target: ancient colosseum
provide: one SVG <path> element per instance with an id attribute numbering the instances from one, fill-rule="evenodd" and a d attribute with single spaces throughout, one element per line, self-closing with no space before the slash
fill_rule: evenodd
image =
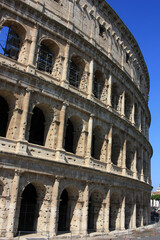
<path id="1" fill-rule="evenodd" d="M 13 237 L 20 231 L 27 231 L 47 232 L 51 235 L 72 231 L 73 234 L 109 233 L 126 229 L 133 229 L 150 224 L 150 195 L 151 189 L 150 166 L 150 159 L 152 155 L 152 149 L 148 139 L 148 131 L 150 124 L 150 113 L 148 107 L 149 77 L 146 65 L 139 47 L 134 37 L 119 17 L 105 0 L 0 0 L 0 92 L 0 236 Z"/>

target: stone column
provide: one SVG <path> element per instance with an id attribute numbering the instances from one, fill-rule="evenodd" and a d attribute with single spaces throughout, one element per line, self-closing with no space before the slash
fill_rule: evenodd
<path id="1" fill-rule="evenodd" d="M 38 30 L 38 26 L 34 26 L 34 27 L 31 34 L 32 34 L 32 43 L 31 43 L 29 55 L 28 60 L 28 64 L 30 65 L 34 65 L 35 53 L 37 40 Z"/>
<path id="2" fill-rule="evenodd" d="M 82 234 L 86 235 L 87 234 L 88 226 L 88 214 L 89 198 L 89 184 L 87 181 L 85 189 L 83 193 L 83 202 L 82 215 L 82 219 L 81 228 Z"/>
<path id="3" fill-rule="evenodd" d="M 25 138 L 26 138 L 26 131 L 28 115 L 29 105 L 30 101 L 31 91 L 30 89 L 26 89 L 26 91 L 23 101 L 23 111 L 22 111 L 20 123 L 19 128 L 19 132 L 18 136 L 19 135 L 17 144 L 16 149 L 17 154 L 19 152 L 20 154 L 20 152 L 24 154 L 27 154 L 27 144 L 28 144 Z"/>
<path id="4" fill-rule="evenodd" d="M 122 48 L 121 61 L 121 69 L 124 70 L 124 53 L 125 55 L 124 49 L 124 45 L 122 40 L 120 43 L 120 44 Z"/>
<path id="5" fill-rule="evenodd" d="M 18 196 L 19 184 L 21 172 L 17 169 L 16 168 L 15 173 L 12 183 L 11 191 L 10 196 L 10 200 L 8 216 L 7 227 L 6 229 L 7 233 L 7 237 L 14 237 L 15 233 L 16 235 L 17 229 L 15 229 L 15 222 L 16 214 L 17 200 Z"/>
<path id="6" fill-rule="evenodd" d="M 105 201 L 104 216 L 104 233 L 108 233 L 109 231 L 109 222 L 110 218 L 109 220 L 110 208 L 110 198 L 111 192 L 110 194 L 110 189 L 108 189 L 107 195 Z"/>
<path id="7" fill-rule="evenodd" d="M 112 50 L 112 33 L 111 35 L 112 31 L 112 27 L 110 25 L 107 29 L 109 37 L 108 40 L 108 48 L 107 49 L 109 57 L 112 59 L 112 52 L 111 54 Z"/>
<path id="8" fill-rule="evenodd" d="M 57 144 L 56 153 L 56 159 L 57 161 L 62 160 L 63 160 L 63 155 L 62 157 L 61 151 L 64 151 L 63 144 L 64 143 L 65 125 L 66 111 L 68 104 L 67 102 L 63 102 L 63 104 L 60 112 L 60 116 L 59 123 L 60 121 L 58 132 Z"/>
<path id="9" fill-rule="evenodd" d="M 107 103 L 107 107 L 112 107 L 112 84 L 113 80 L 112 73 L 110 72 L 109 76 L 108 87 L 109 85 L 108 90 L 108 94 Z"/>
<path id="10" fill-rule="evenodd" d="M 93 88 L 94 74 L 94 60 L 92 59 L 90 63 L 90 67 L 89 65 L 90 71 L 88 72 L 90 72 L 88 84 L 88 98 L 91 99 L 93 95 Z"/>
<path id="11" fill-rule="evenodd" d="M 8 113 L 8 124 L 9 122 L 8 129 L 6 135 L 7 138 L 13 139 L 17 139 L 18 137 L 18 133 L 19 129 L 16 127 L 19 126 L 20 118 L 22 110 L 18 107 L 18 103 L 17 102 L 19 101 L 16 101 L 16 103 L 14 109 L 11 109 Z"/>
<path id="12" fill-rule="evenodd" d="M 20 127 L 19 134 L 19 140 L 25 140 L 25 136 L 26 132 L 27 121 L 29 106 L 30 101 L 31 91 L 30 89 L 26 89 L 26 93 L 24 97 L 23 104 L 23 111 L 21 117 Z"/>
<path id="13" fill-rule="evenodd" d="M 126 138 L 126 134 L 124 134 L 124 142 L 123 146 L 122 159 L 122 172 L 125 177 L 126 174 L 126 146 L 127 142 Z"/>
<path id="14" fill-rule="evenodd" d="M 121 114 L 123 118 L 125 115 L 125 91 L 124 91 L 121 96 L 122 96 L 121 110 Z"/>
<path id="15" fill-rule="evenodd" d="M 142 129 L 142 125 L 141 114 L 141 108 L 139 106 L 139 131 L 143 130 Z"/>
<path id="16" fill-rule="evenodd" d="M 58 177 L 56 177 L 52 190 L 52 196 L 50 210 L 51 210 L 50 215 L 50 219 L 49 228 L 50 236 L 56 235 L 58 226 L 58 220 L 59 214 L 58 214 L 59 212 L 58 207 L 59 209 L 58 198 L 59 192 L 60 178 Z"/>
<path id="17" fill-rule="evenodd" d="M 133 204 L 133 211 L 132 215 L 131 228 L 134 229 L 136 228 L 136 194 L 134 191 Z"/>
<path id="18" fill-rule="evenodd" d="M 112 152 L 112 138 L 113 126 L 111 123 L 109 132 L 108 137 L 107 152 L 107 172 L 110 172 L 111 168 L 111 162 L 112 158 L 111 160 Z"/>
<path id="19" fill-rule="evenodd" d="M 133 165 L 133 170 L 134 178 L 137 178 L 137 167 L 136 169 L 137 163 L 137 149 L 134 148 L 135 151 L 134 152 Z"/>
<path id="20" fill-rule="evenodd" d="M 143 155 L 143 146 L 141 146 L 141 181 L 144 181 L 144 167 L 143 160 L 144 162 Z"/>
<path id="21" fill-rule="evenodd" d="M 87 146 L 86 155 L 86 159 L 85 163 L 88 167 L 89 166 L 90 158 L 91 158 L 92 144 L 92 139 L 93 125 L 93 116 L 91 113 L 90 118 L 88 124 L 88 133 Z"/>
<path id="22" fill-rule="evenodd" d="M 69 58 L 70 46 L 70 42 L 67 42 L 65 49 L 65 53 L 63 65 L 63 70 L 62 75 L 61 86 L 66 87 L 68 84 L 68 72 L 69 68 L 68 70 L 69 66 Z"/>
<path id="23" fill-rule="evenodd" d="M 132 124 L 135 125 L 135 105 L 134 100 L 133 98 L 132 105 L 133 103 L 132 112 Z"/>
<path id="24" fill-rule="evenodd" d="M 68 105 L 66 102 L 63 102 L 62 108 L 61 109 L 59 123 L 60 121 L 58 132 L 57 146 L 57 150 L 61 150 L 63 149 L 64 133 L 65 122 L 66 114 L 66 109 Z"/>
<path id="25" fill-rule="evenodd" d="M 31 34 L 32 36 L 32 41 L 30 47 L 29 55 L 28 60 L 28 64 L 27 71 L 31 73 L 34 73 L 35 69 L 35 67 L 33 67 L 35 59 L 36 52 L 36 48 L 38 35 L 38 27 L 36 24 L 33 29 Z"/>
<path id="26" fill-rule="evenodd" d="M 125 202 L 126 198 L 125 200 L 126 197 L 124 191 L 123 194 L 121 208 L 120 223 L 120 229 L 123 230 L 125 229 Z"/>

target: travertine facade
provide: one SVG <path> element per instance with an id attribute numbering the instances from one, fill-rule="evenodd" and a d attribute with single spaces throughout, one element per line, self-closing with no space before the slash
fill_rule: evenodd
<path id="1" fill-rule="evenodd" d="M 54 235 L 62 231 L 72 231 L 77 234 L 83 234 L 91 232 L 109 232 L 115 230 L 133 229 L 148 224 L 150 220 L 150 194 L 151 190 L 150 167 L 150 159 L 153 152 L 148 140 L 148 131 L 150 123 L 150 113 L 148 107 L 149 77 L 143 57 L 135 39 L 118 16 L 104 0 L 0 0 L 0 16 L 1 40 L 6 41 L 0 58 L 0 234 L 10 237 L 16 235 L 17 231 L 48 231 Z M 8 31 L 7 40 L 4 39 L 3 31 Z"/>

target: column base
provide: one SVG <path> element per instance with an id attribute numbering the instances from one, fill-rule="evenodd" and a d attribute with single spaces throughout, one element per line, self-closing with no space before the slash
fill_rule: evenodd
<path id="1" fill-rule="evenodd" d="M 59 162 L 65 162 L 65 150 L 63 149 L 57 149 L 56 152 L 56 161 Z"/>
<path id="2" fill-rule="evenodd" d="M 28 147 L 28 142 L 24 140 L 18 140 L 16 147 L 16 153 L 23 154 L 24 155 L 28 155 L 28 151 L 27 153 Z"/>

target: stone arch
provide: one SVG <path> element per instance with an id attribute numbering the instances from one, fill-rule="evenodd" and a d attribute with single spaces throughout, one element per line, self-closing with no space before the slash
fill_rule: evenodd
<path id="1" fill-rule="evenodd" d="M 73 54 L 70 61 L 69 70 L 69 81 L 70 85 L 75 86 L 73 87 L 79 88 L 81 83 L 82 78 L 84 73 L 85 66 L 85 62 L 80 56 Z"/>
<path id="2" fill-rule="evenodd" d="M 105 83 L 105 80 L 104 75 L 100 70 L 96 70 L 94 74 L 93 85 L 93 93 L 94 95 L 97 99 L 101 100 L 102 95 Z"/>
<path id="3" fill-rule="evenodd" d="M 125 202 L 125 229 L 127 229 L 131 228 L 131 223 L 134 207 L 133 200 L 132 200 L 133 198 L 131 194 L 132 193 L 128 193 L 127 195 L 126 193 Z"/>
<path id="4" fill-rule="evenodd" d="M 53 41 L 52 39 L 48 38 L 42 38 L 39 42 L 39 46 L 37 60 L 37 69 L 48 73 L 52 73 L 56 60 L 56 56 L 57 57 L 59 52 L 59 48 L 58 44 Z"/>
<path id="5" fill-rule="evenodd" d="M 33 107 L 31 119 L 30 124 L 29 136 L 28 141 L 35 144 L 42 145 L 46 145 L 46 141 L 48 138 L 49 133 L 49 129 L 53 120 L 54 113 L 52 108 L 47 104 L 43 103 L 38 103 L 40 104 L 35 104 Z"/>
<path id="6" fill-rule="evenodd" d="M 35 182 L 31 182 L 26 186 L 23 189 L 21 196 L 20 210 L 19 217 L 18 231 L 36 231 L 37 229 L 39 214 L 40 209 L 45 195 L 45 187 L 40 183 Z"/>
<path id="7" fill-rule="evenodd" d="M 3 53 L 4 55 L 15 60 L 18 60 L 20 54 L 21 48 L 23 42 L 26 37 L 26 34 L 27 32 L 24 26 L 19 22 L 12 19 L 7 19 L 7 20 L 3 22 L 3 27 L 1 31 L 5 32 L 1 35 L 3 35 L 3 41 L 1 47 L 2 47 Z"/>
<path id="8" fill-rule="evenodd" d="M 121 163 L 120 159 L 121 151 L 121 142 L 120 138 L 118 134 L 114 134 L 112 138 L 112 147 L 111 160 L 113 164 L 119 166 Z"/>
<path id="9" fill-rule="evenodd" d="M 111 96 L 111 103 L 114 110 L 115 108 L 115 110 L 120 112 L 121 104 L 121 95 L 118 84 L 117 83 L 113 83 L 112 85 Z"/>
<path id="10" fill-rule="evenodd" d="M 80 117 L 76 116 L 71 116 L 67 121 L 66 127 L 65 142 L 64 147 L 66 151 L 71 152 L 76 154 L 80 153 L 80 145 L 79 145 L 81 140 L 81 136 L 83 128 L 83 121 Z"/>
<path id="11" fill-rule="evenodd" d="M 96 126 L 93 131 L 92 138 L 92 154 L 91 152 L 92 157 L 98 160 L 101 160 L 102 158 L 104 143 L 105 138 L 104 129 L 100 126 Z"/>
<path id="12" fill-rule="evenodd" d="M 103 200 L 104 196 L 103 195 L 99 190 L 95 189 L 90 193 L 89 201 L 88 212 L 88 232 L 95 232 L 103 228 L 103 220 L 104 222 L 103 215 Z"/>
<path id="13" fill-rule="evenodd" d="M 127 169 L 132 170 L 133 158 L 133 148 L 131 142 L 127 140 L 126 145 L 126 167 Z"/>
<path id="14" fill-rule="evenodd" d="M 132 103 L 131 98 L 127 92 L 125 95 L 125 115 L 127 119 L 131 120 L 131 119 L 132 115 L 131 117 L 132 109 Z"/>
<path id="15" fill-rule="evenodd" d="M 113 192 L 111 195 L 110 200 L 110 204 L 109 221 L 109 230 L 112 231 L 116 230 L 120 228 L 120 218 L 121 204 L 121 200 L 120 196 L 118 192 Z"/>
<path id="16" fill-rule="evenodd" d="M 79 194 L 78 189 L 74 186 L 67 186 L 61 191 L 60 196 L 59 209 L 58 228 L 58 232 L 62 232 L 71 231 L 73 228 L 74 230 L 79 227 L 78 226 L 79 222 L 77 218 L 78 206 L 78 202 Z"/>

